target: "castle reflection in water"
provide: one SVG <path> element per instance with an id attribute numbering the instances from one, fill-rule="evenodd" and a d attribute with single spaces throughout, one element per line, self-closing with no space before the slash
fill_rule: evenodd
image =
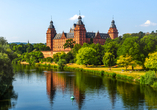
<path id="1" fill-rule="evenodd" d="M 80 90 L 79 89 L 74 82 L 74 78 L 73 77 L 69 77 L 56 73 L 52 71 L 47 71 L 46 73 L 45 71 L 46 81 L 47 89 L 47 93 L 50 99 L 50 101 L 53 105 L 53 100 L 55 96 L 56 91 L 57 89 L 61 89 L 63 94 L 64 94 L 68 87 L 69 90 L 70 88 L 70 91 L 73 91 L 73 94 L 77 103 L 79 108 L 81 108 L 83 103 L 83 101 L 85 98 L 85 92 Z"/>

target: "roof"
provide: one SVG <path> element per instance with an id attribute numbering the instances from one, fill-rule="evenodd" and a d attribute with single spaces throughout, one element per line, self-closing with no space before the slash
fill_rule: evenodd
<path id="1" fill-rule="evenodd" d="M 94 37 L 98 34 L 96 33 L 90 32 L 86 32 L 86 38 L 96 38 Z M 104 33 L 99 33 L 101 38 L 104 39 L 110 38 L 109 37 L 109 35 Z"/>
<path id="2" fill-rule="evenodd" d="M 112 20 L 110 28 L 116 28 L 115 22 L 116 21 Z"/>
<path id="3" fill-rule="evenodd" d="M 86 38 L 96 38 L 94 37 L 98 34 L 96 33 L 90 32 L 86 32 Z M 105 33 L 99 33 L 101 38 L 104 39 L 110 38 L 109 37 L 109 35 Z M 74 33 L 64 33 L 67 39 L 68 38 L 74 38 Z M 62 35 L 61 33 L 57 34 L 56 35 L 53 39 L 61 39 Z"/>
<path id="4" fill-rule="evenodd" d="M 64 33 L 66 38 L 74 38 L 74 33 Z M 62 35 L 61 33 L 57 34 L 56 35 L 53 39 L 59 39 L 63 36 Z"/>
<path id="5" fill-rule="evenodd" d="M 50 22 L 50 24 L 48 28 L 54 28 L 52 19 Z"/>

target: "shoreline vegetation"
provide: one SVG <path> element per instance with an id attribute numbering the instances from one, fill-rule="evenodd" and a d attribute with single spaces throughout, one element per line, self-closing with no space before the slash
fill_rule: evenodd
<path id="1" fill-rule="evenodd" d="M 113 78 L 122 80 L 132 83 L 132 82 L 136 82 L 143 85 L 149 85 L 154 88 L 156 89 L 157 87 L 156 82 L 153 81 L 156 81 L 156 76 L 155 76 L 152 78 L 147 78 L 147 80 L 150 80 L 151 84 L 146 84 L 144 78 L 145 80 L 145 76 L 147 77 L 152 76 L 148 73 L 152 72 L 151 73 L 154 71 L 142 71 L 142 67 L 138 66 L 140 67 L 135 67 L 134 69 L 136 70 L 132 71 L 132 67 L 130 66 L 127 71 L 125 71 L 125 67 L 114 67 L 110 68 L 104 67 L 102 64 L 100 67 L 100 65 L 96 67 L 96 66 L 91 65 L 85 66 L 87 65 L 79 65 L 74 63 L 71 63 L 64 65 L 63 70 L 72 71 L 80 71 L 91 74 L 99 76 L 105 76 Z M 52 68 L 54 69 L 58 69 L 58 64 L 57 64 L 53 62 L 54 63 L 46 62 L 42 62 L 37 63 L 34 63 L 35 68 L 36 67 L 41 67 L 39 66 Z M 21 62 L 20 64 L 28 65 L 30 64 L 26 62 Z M 150 76 L 146 76 L 146 74 L 148 75 Z"/>

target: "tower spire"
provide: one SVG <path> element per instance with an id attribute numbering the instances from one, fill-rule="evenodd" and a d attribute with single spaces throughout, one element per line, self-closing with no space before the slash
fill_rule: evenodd
<path id="1" fill-rule="evenodd" d="M 52 20 L 52 14 L 51 16 L 51 22 Z"/>
<path id="2" fill-rule="evenodd" d="M 81 13 L 79 9 L 79 16 L 81 16 Z"/>

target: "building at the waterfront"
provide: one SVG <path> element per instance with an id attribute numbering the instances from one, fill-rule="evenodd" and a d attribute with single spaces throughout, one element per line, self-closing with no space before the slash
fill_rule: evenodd
<path id="1" fill-rule="evenodd" d="M 55 25 L 54 27 L 53 22 L 51 19 L 46 35 L 46 45 L 50 47 L 51 51 L 47 52 L 43 52 L 43 53 L 45 57 L 49 57 L 55 53 L 58 52 L 62 51 L 66 52 L 70 51 L 70 48 L 66 48 L 65 50 L 63 45 L 64 45 L 67 39 L 72 39 L 77 43 L 83 45 L 83 43 L 88 43 L 92 40 L 94 44 L 99 43 L 102 45 L 104 44 L 107 38 L 109 38 L 114 39 L 118 37 L 118 31 L 116 27 L 115 22 L 116 21 L 112 20 L 111 25 L 108 31 L 108 33 L 99 33 L 99 30 L 97 33 L 91 32 L 87 32 L 84 23 L 82 22 L 82 18 L 80 15 L 76 24 L 75 25 L 74 23 L 72 28 L 70 28 L 70 32 L 68 33 L 63 32 L 58 34 L 57 33 L 55 29 Z"/>

